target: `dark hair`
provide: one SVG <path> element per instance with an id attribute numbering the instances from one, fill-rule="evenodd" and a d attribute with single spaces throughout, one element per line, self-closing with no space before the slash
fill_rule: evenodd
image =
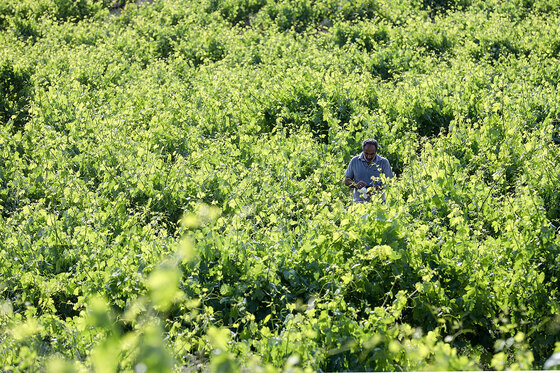
<path id="1" fill-rule="evenodd" d="M 368 138 L 362 142 L 362 150 L 364 149 L 366 145 L 374 145 L 376 149 L 376 152 L 379 148 L 379 145 L 376 139 Z"/>

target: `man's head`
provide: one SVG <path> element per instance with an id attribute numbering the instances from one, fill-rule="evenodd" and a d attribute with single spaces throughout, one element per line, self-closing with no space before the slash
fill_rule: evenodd
<path id="1" fill-rule="evenodd" d="M 365 159 L 368 163 L 371 163 L 376 157 L 378 147 L 378 143 L 376 140 L 372 139 L 367 139 L 363 141 L 362 145 L 363 155 Z"/>

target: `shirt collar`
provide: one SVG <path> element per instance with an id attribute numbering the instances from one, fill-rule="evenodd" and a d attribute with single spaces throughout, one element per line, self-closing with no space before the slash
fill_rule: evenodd
<path id="1" fill-rule="evenodd" d="M 360 152 L 359 159 L 362 161 L 367 163 L 367 162 L 364 156 L 363 151 L 361 154 Z M 379 159 L 379 154 L 376 154 L 375 158 L 372 162 L 372 163 L 376 163 Z"/>

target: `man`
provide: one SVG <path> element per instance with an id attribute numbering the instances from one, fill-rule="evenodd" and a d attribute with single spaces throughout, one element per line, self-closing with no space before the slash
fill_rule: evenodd
<path id="1" fill-rule="evenodd" d="M 381 174 L 390 179 L 394 177 L 388 160 L 377 154 L 378 146 L 378 142 L 373 139 L 365 139 L 362 144 L 362 152 L 360 155 L 353 157 L 350 161 L 345 174 L 345 178 L 344 182 L 347 187 L 354 188 L 353 197 L 353 202 L 364 202 L 369 201 L 371 196 L 369 192 L 371 189 L 378 190 L 382 189 L 383 185 L 381 178 Z M 364 187 L 368 189 L 367 193 L 362 192 Z M 384 193 L 380 199 L 385 200 Z"/>

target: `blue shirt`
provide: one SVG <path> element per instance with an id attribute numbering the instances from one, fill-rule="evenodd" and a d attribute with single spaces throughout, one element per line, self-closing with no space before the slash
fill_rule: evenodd
<path id="1" fill-rule="evenodd" d="M 344 176 L 352 179 L 357 182 L 362 181 L 367 182 L 367 189 L 373 186 L 382 187 L 381 174 L 390 179 L 394 177 L 389 161 L 385 158 L 377 154 L 375 159 L 370 163 L 368 164 L 364 157 L 363 152 L 359 155 L 353 157 L 350 161 Z M 369 199 L 364 199 L 358 190 L 354 188 L 353 197 L 354 202 L 361 202 Z"/>

